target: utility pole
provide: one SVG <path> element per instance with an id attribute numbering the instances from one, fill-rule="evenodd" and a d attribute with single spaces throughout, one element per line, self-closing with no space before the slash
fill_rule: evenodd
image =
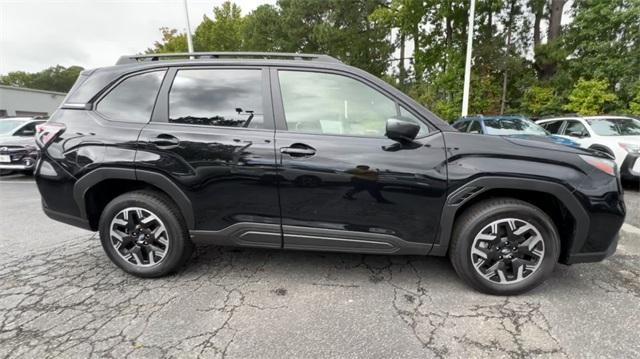
<path id="1" fill-rule="evenodd" d="M 475 4 L 475 0 L 470 0 L 470 7 L 468 25 L 468 37 L 466 53 L 465 74 L 464 79 L 463 96 L 461 116 L 468 116 L 469 94 L 470 87 L 471 67 L 472 50 L 473 38 L 474 26 Z"/>
<path id="2" fill-rule="evenodd" d="M 188 50 L 189 54 L 194 52 L 192 40 L 191 30 L 189 16 L 187 1 L 188 0 L 183 0 L 185 10 L 185 14 L 187 26 L 187 30 L 186 32 L 187 40 Z"/>

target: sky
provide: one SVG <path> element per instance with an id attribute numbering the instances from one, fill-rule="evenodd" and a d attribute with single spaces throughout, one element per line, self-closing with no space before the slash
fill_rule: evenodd
<path id="1" fill-rule="evenodd" d="M 186 30 L 186 23 L 183 0 L 8 0 L 0 0 L 0 74 L 20 70 L 30 72 L 36 72 L 55 65 L 69 66 L 76 65 L 89 68 L 114 65 L 120 55 L 140 53 L 150 47 L 161 38 L 160 27 L 176 28 L 181 31 Z M 205 14 L 212 18 L 212 7 L 222 4 L 225 0 L 188 0 L 189 14 L 192 32 L 200 22 Z M 263 3 L 275 3 L 275 0 L 234 0 L 242 9 L 244 15 Z"/>

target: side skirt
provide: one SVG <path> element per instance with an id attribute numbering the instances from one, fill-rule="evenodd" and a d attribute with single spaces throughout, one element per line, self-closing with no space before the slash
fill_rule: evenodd
<path id="1" fill-rule="evenodd" d="M 340 252 L 397 255 L 426 255 L 431 248 L 431 244 L 409 242 L 392 235 L 296 226 L 282 226 L 283 235 L 279 224 L 271 224 L 240 222 L 218 231 L 189 231 L 195 244 L 209 244 L 225 246 L 251 247 L 262 248 L 280 248 L 296 250 Z"/>

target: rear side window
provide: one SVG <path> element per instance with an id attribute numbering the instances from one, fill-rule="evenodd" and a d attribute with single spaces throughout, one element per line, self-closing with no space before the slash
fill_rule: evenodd
<path id="1" fill-rule="evenodd" d="M 165 72 L 164 70 L 145 73 L 129 77 L 122 81 L 105 96 L 97 105 L 96 111 L 110 119 L 118 121 L 141 123 L 147 123 L 150 119 L 156 99 Z"/>
<path id="2" fill-rule="evenodd" d="M 553 122 L 549 122 L 542 124 L 542 127 L 550 133 L 553 134 L 559 134 L 561 126 L 563 121 L 551 121 Z"/>
<path id="3" fill-rule="evenodd" d="M 174 123 L 215 126 L 255 128 L 264 128 L 262 85 L 262 70 L 258 69 L 189 69 L 178 71 L 173 82 L 169 95 L 169 122 Z"/>

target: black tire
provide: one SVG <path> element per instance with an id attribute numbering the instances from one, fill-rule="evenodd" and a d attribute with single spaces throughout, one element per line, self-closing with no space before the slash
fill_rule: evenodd
<path id="1" fill-rule="evenodd" d="M 477 290 L 484 293 L 495 295 L 517 295 L 528 291 L 539 285 L 551 275 L 560 254 L 560 239 L 554 223 L 548 215 L 540 209 L 526 202 L 510 198 L 498 198 L 482 201 L 465 210 L 463 214 L 456 220 L 451 245 L 449 249 L 449 258 L 456 272 L 464 281 Z M 483 277 L 474 266 L 472 257 L 478 259 L 471 254 L 472 246 L 476 237 L 493 222 L 512 218 L 521 221 L 525 221 L 536 229 L 542 238 L 543 254 L 537 262 L 537 268 L 518 282 L 508 283 L 498 283 L 495 275 L 493 280 Z M 503 255 L 499 250 L 493 250 L 496 255 Z"/>
<path id="2" fill-rule="evenodd" d="M 100 217 L 99 224 L 100 239 L 104 250 L 111 261 L 126 272 L 139 277 L 150 278 L 163 276 L 176 271 L 190 258 L 193 252 L 194 246 L 190 239 L 183 217 L 175 204 L 163 194 L 152 191 L 141 190 L 126 193 L 117 197 L 107 204 Z M 132 207 L 138 207 L 150 212 L 161 220 L 168 235 L 168 247 L 164 256 L 157 264 L 145 267 L 139 266 L 124 259 L 112 244 L 110 232 L 110 227 L 115 216 L 123 210 Z"/>

